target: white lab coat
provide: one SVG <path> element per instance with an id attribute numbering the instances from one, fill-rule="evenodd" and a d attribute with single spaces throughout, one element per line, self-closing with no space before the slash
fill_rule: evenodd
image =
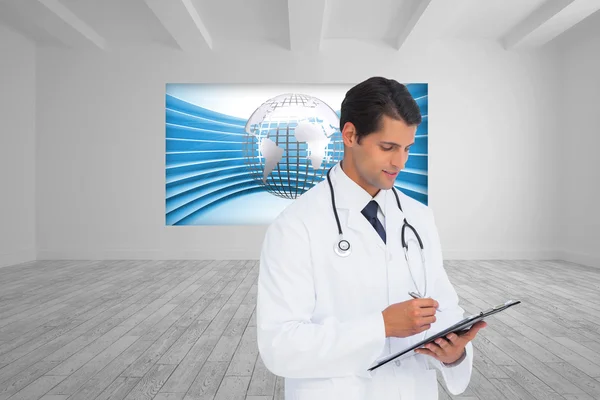
<path id="1" fill-rule="evenodd" d="M 420 235 L 424 245 L 428 286 L 426 296 L 438 300 L 441 312 L 436 313 L 437 320 L 426 334 L 438 332 L 463 318 L 463 310 L 458 304 L 458 297 L 444 270 L 439 239 L 432 213 L 429 208 L 398 191 L 404 214 L 399 210 L 392 190 L 382 191 L 375 197 L 383 208 L 387 237 L 387 246 L 360 211 L 371 199 L 369 195 L 345 174 L 337 164 L 331 172 L 339 218 L 345 237 L 352 245 L 352 254 L 344 259 L 332 250 L 338 241 L 338 229 L 332 209 L 330 190 L 326 180 L 318 184 L 287 207 L 268 228 L 261 253 L 257 297 L 257 340 L 260 355 L 266 367 L 274 374 L 285 378 L 285 398 L 291 400 L 341 399 L 346 400 L 383 399 L 398 400 L 436 400 L 438 396 L 435 367 L 440 370 L 451 394 L 461 394 L 469 384 L 472 369 L 473 351 L 471 343 L 466 346 L 467 356 L 458 366 L 446 367 L 432 357 L 412 353 L 398 361 L 392 361 L 373 371 L 367 371 L 378 359 L 399 351 L 423 339 L 426 332 L 406 338 L 386 338 L 382 311 L 390 304 L 411 300 L 408 291 L 416 291 L 406 263 L 401 242 L 401 229 L 404 216 Z M 417 246 L 411 241 L 409 255 L 415 279 L 422 292 L 424 279 Z"/>

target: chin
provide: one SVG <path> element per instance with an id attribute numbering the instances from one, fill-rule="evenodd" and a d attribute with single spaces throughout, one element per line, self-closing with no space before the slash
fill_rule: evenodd
<path id="1" fill-rule="evenodd" d="M 380 181 L 376 186 L 378 189 L 383 190 L 388 190 L 392 188 L 395 182 L 396 181 L 390 182 L 392 181 Z"/>

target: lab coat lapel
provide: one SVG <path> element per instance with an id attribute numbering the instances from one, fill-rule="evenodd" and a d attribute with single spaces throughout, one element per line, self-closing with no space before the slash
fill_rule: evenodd
<path id="1" fill-rule="evenodd" d="M 375 229 L 358 209 L 345 208 L 344 213 L 346 216 L 346 220 L 347 228 L 355 235 L 360 238 L 360 242 L 363 243 L 376 244 L 379 249 L 385 252 L 386 245 L 381 238 Z"/>
<path id="2" fill-rule="evenodd" d="M 378 233 L 362 214 L 361 210 L 349 209 L 347 201 L 342 201 L 340 208 L 344 207 L 346 218 L 347 227 L 356 234 L 362 236 L 365 240 L 373 242 L 377 244 L 379 248 L 385 251 L 387 242 L 388 251 L 393 251 L 404 258 L 403 249 L 401 243 L 401 232 L 404 219 L 404 213 L 399 208 L 394 194 L 390 188 L 387 193 L 385 200 L 386 243 L 381 240 Z"/>
<path id="3" fill-rule="evenodd" d="M 334 187 L 336 199 L 336 205 L 341 224 L 346 226 L 349 231 L 348 233 L 358 238 L 358 242 L 362 245 L 367 244 L 375 244 L 380 250 L 385 251 L 386 246 L 377 232 L 361 212 L 365 205 L 361 199 L 364 194 L 362 189 L 342 172 L 338 163 L 334 169 Z"/>

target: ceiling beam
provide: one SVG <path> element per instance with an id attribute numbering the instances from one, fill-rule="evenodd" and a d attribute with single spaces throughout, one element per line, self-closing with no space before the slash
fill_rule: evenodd
<path id="1" fill-rule="evenodd" d="M 69 9 L 57 0 L 37 0 L 42 5 L 56 17 L 57 17 L 63 22 L 59 23 L 55 18 L 47 18 L 47 13 L 39 13 L 33 8 L 29 10 L 31 11 L 30 15 L 34 17 L 39 21 L 39 25 L 44 28 L 47 32 L 56 37 L 70 47 L 79 47 L 83 38 L 85 42 L 91 43 L 101 50 L 107 50 L 107 43 L 105 39 Z M 31 14 L 38 14 L 37 16 Z"/>
<path id="2" fill-rule="evenodd" d="M 203 48 L 213 49 L 213 41 L 205 24 L 202 20 L 196 8 L 193 4 L 191 0 L 145 0 L 146 3 L 180 47 L 184 52 L 194 53 Z"/>
<path id="3" fill-rule="evenodd" d="M 433 0 L 413 0 L 413 10 L 409 18 L 400 32 L 396 42 L 396 49 L 400 50 L 409 37 L 414 32 L 417 25 L 422 20 L 430 5 Z"/>
<path id="4" fill-rule="evenodd" d="M 290 46 L 290 50 L 295 51 L 316 51 L 320 50 L 324 29 L 324 24 L 327 17 L 327 0 L 288 0 L 289 36 Z"/>
<path id="5" fill-rule="evenodd" d="M 500 40 L 506 50 L 522 47 L 541 46 L 575 25 L 596 11 L 600 9 L 600 1 L 596 0 L 550 0 L 543 4 L 509 32 Z"/>

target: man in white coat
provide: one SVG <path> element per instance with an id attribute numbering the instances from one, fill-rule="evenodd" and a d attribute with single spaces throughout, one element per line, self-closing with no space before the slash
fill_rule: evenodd
<path id="1" fill-rule="evenodd" d="M 397 201 L 393 187 L 397 175 L 405 166 L 418 126 L 422 120 L 419 107 L 405 86 L 393 80 L 373 76 L 347 92 L 341 108 L 340 127 L 344 143 L 344 158 L 330 172 L 329 179 L 319 183 L 288 206 L 268 228 L 261 252 L 257 299 L 257 338 L 260 355 L 266 367 L 274 374 L 285 378 L 285 398 L 291 400 L 367 400 L 434 400 L 439 397 L 435 371 L 439 369 L 450 394 L 463 393 L 470 381 L 473 361 L 472 341 L 485 322 L 476 323 L 466 334 L 453 334 L 370 371 L 370 367 L 386 356 L 400 351 L 450 326 L 463 318 L 463 310 L 458 304 L 458 297 L 444 270 L 438 234 L 431 209 L 399 191 Z M 423 245 L 424 267 L 417 239 L 410 227 L 403 228 L 408 245 L 408 264 L 402 246 L 402 228 L 405 221 L 417 231 Z M 349 251 L 333 251 L 342 238 L 351 246 Z M 421 298 L 411 298 L 410 292 L 421 294 Z"/>

